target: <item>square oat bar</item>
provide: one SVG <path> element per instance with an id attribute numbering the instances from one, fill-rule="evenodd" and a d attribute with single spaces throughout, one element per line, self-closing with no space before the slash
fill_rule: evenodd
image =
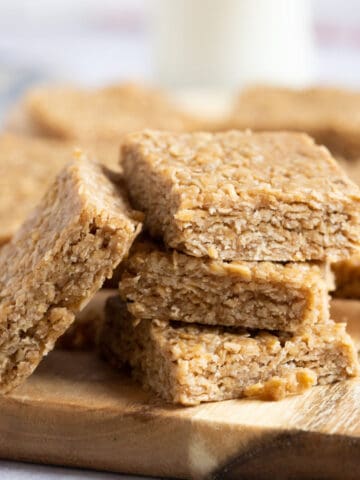
<path id="1" fill-rule="evenodd" d="M 164 92 L 132 83 L 110 85 L 104 88 L 94 89 L 88 89 L 69 86 L 45 86 L 31 89 L 24 98 L 22 106 L 17 107 L 17 111 L 8 119 L 8 128 L 16 131 L 24 125 L 29 130 L 42 135 L 63 139 L 98 140 L 114 141 L 119 142 L 122 134 L 146 128 L 169 129 L 176 131 L 187 131 L 198 130 L 205 122 L 181 110 Z"/>
<path id="2" fill-rule="evenodd" d="M 146 131 L 128 136 L 122 150 L 124 172 L 134 203 L 146 212 L 146 225 L 154 236 L 163 236 L 167 245 L 195 256 L 207 256 L 215 259 L 255 261 L 279 261 L 336 260 L 360 250 L 360 190 L 350 180 L 324 147 L 319 147 L 306 134 L 286 133 L 258 133 L 234 131 L 215 134 L 208 133 L 178 134 L 163 132 Z"/>
<path id="3" fill-rule="evenodd" d="M 100 166 L 80 156 L 62 170 L 39 204 L 9 243 L 0 250 L 0 393 L 8 392 L 28 377 L 42 359 L 53 347 L 56 340 L 73 322 L 75 314 L 82 309 L 101 286 L 105 278 L 111 276 L 113 270 L 127 253 L 141 226 L 139 212 L 132 211 L 118 186 L 111 182 Z"/>
<path id="4" fill-rule="evenodd" d="M 355 348 L 345 329 L 345 324 L 336 324 L 332 322 L 326 326 L 318 326 L 311 330 L 305 330 L 294 336 L 282 333 L 277 334 L 261 331 L 184 324 L 179 322 L 171 322 L 144 320 L 140 321 L 129 314 L 119 298 L 115 297 L 108 300 L 105 323 L 100 342 L 103 354 L 115 366 L 131 365 L 135 377 L 144 387 L 149 388 L 167 401 L 187 405 L 195 405 L 201 402 L 218 401 L 246 396 L 255 396 L 267 399 L 280 399 L 290 394 L 299 393 L 316 384 L 327 384 L 354 376 L 358 373 L 358 362 Z"/>
<path id="5" fill-rule="evenodd" d="M 360 92 L 331 87 L 314 87 L 302 89 L 295 89 L 272 86 L 253 86 L 243 90 L 239 95 L 229 122 L 228 128 L 244 129 L 249 128 L 256 131 L 284 130 L 299 131 L 308 133 L 319 143 L 326 145 L 332 153 L 350 158 L 356 158 L 360 156 L 360 141 L 359 137 L 360 115 Z"/>
<path id="6" fill-rule="evenodd" d="M 127 308 L 138 319 L 172 320 L 212 325 L 236 326 L 293 332 L 304 326 L 327 322 L 329 318 L 328 294 L 330 275 L 325 266 L 307 263 L 243 262 L 227 262 L 194 257 L 174 251 L 168 251 L 150 242 L 140 242 L 133 246 L 129 258 L 123 263 L 124 269 L 119 286 L 121 297 L 128 302 Z"/>
<path id="7" fill-rule="evenodd" d="M 0 134 L 0 246 L 9 241 L 28 215 L 40 200 L 59 172 L 68 162 L 75 147 L 80 147 L 73 142 L 69 142 L 37 138 L 11 134 Z M 117 145 L 87 142 L 83 147 L 93 158 L 109 167 L 120 168 L 115 166 L 117 162 L 118 150 Z"/>

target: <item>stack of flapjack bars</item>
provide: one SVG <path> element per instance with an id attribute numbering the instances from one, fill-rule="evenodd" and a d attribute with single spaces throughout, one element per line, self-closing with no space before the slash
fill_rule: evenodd
<path id="1" fill-rule="evenodd" d="M 108 300 L 100 345 L 103 354 L 116 366 L 130 365 L 135 378 L 167 401 L 187 405 L 245 397 L 276 399 L 304 391 L 315 384 L 325 384 L 358 375 L 358 362 L 356 352 L 343 324 L 335 324 L 329 317 L 329 291 L 333 284 L 328 264 L 359 252 L 360 193 L 325 148 L 317 145 L 307 135 L 299 133 L 232 131 L 221 133 L 175 133 L 144 131 L 129 135 L 123 144 L 121 158 L 125 178 L 133 205 L 144 212 L 146 236 L 135 242 L 122 269 L 119 295 Z"/>

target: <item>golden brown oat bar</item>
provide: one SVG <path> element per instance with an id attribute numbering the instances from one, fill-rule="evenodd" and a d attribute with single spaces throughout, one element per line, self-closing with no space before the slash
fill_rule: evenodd
<path id="1" fill-rule="evenodd" d="M 241 326 L 249 328 L 255 328 L 293 332 L 304 326 L 329 321 L 328 284 L 324 267 L 306 263 L 242 262 L 225 262 L 193 257 L 173 251 L 167 251 L 149 242 L 135 245 L 129 258 L 125 263 L 125 269 L 120 284 L 120 294 L 128 303 L 128 309 L 137 318 L 148 319 L 172 320 L 213 325 Z"/>
<path id="2" fill-rule="evenodd" d="M 81 157 L 72 162 L 60 173 L 39 204 L 10 242 L 0 250 L 0 392 L 9 391 L 29 376 L 46 353 L 52 349 L 56 340 L 73 322 L 75 314 L 82 309 L 126 254 L 139 231 L 141 214 L 131 210 L 120 189 L 105 175 L 102 167 Z"/>
<path id="3" fill-rule="evenodd" d="M 217 401 L 246 396 L 257 396 L 270 399 L 279 399 L 289 394 L 301 392 L 313 385 L 330 383 L 357 375 L 359 366 L 354 345 L 345 331 L 345 325 L 332 323 L 326 326 L 317 326 L 312 331 L 306 330 L 294 336 L 287 334 L 273 334 L 263 331 L 202 326 L 156 320 L 137 320 L 127 312 L 125 304 L 118 298 L 110 298 L 107 303 L 105 323 L 100 342 L 103 354 L 116 366 L 130 365 L 136 378 L 146 387 L 151 389 L 167 401 L 189 405 L 210 401 Z"/>
<path id="4" fill-rule="evenodd" d="M 4 134 L 0 136 L 0 245 L 9 241 L 12 236 L 23 222 L 29 213 L 41 198 L 48 187 L 53 181 L 56 175 L 68 162 L 76 146 L 75 142 L 64 142 L 23 137 L 18 135 Z M 117 146 L 103 143 L 98 143 L 85 146 L 92 157 L 109 166 L 115 166 L 118 157 Z"/>
<path id="5" fill-rule="evenodd" d="M 246 89 L 240 94 L 228 128 L 250 128 L 257 131 L 276 130 L 289 130 L 305 132 L 315 138 L 317 142 L 324 144 L 334 153 L 350 157 L 360 157 L 360 140 L 359 135 L 360 115 L 360 92 L 328 87 L 321 87 L 299 90 L 279 87 L 265 86 L 258 86 Z"/>
<path id="6" fill-rule="evenodd" d="M 195 256 L 207 256 L 224 260 L 275 261 L 337 260 L 359 250 L 360 190 L 350 180 L 324 147 L 318 147 L 308 135 L 292 133 L 257 133 L 233 131 L 218 134 L 202 133 L 186 134 L 146 131 L 128 136 L 123 145 L 122 154 L 124 173 L 134 202 L 141 209 L 145 210 L 147 226 L 153 235 L 163 236 L 167 245 Z"/>
<path id="7" fill-rule="evenodd" d="M 105 315 L 105 304 L 107 299 L 116 294 L 116 290 L 110 289 L 101 289 L 93 297 L 83 310 L 76 314 L 75 320 L 62 336 L 57 339 L 56 346 L 58 348 L 69 350 L 89 350 L 93 349 L 97 346 L 99 333 L 102 327 Z"/>
<path id="8" fill-rule="evenodd" d="M 18 120 L 21 124 L 30 125 L 36 131 L 53 137 L 65 139 L 87 139 L 118 140 L 122 134 L 146 128 L 169 129 L 180 131 L 199 129 L 199 120 L 181 111 L 161 92 L 132 84 L 122 84 L 95 90 L 89 90 L 72 87 L 65 87 L 53 86 L 36 88 L 30 91 L 24 101 L 25 114 Z M 29 119 L 24 122 L 24 117 Z M 14 123 L 12 119 L 10 126 Z"/>

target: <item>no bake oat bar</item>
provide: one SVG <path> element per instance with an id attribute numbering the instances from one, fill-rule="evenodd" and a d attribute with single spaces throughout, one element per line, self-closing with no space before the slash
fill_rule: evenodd
<path id="1" fill-rule="evenodd" d="M 18 135 L 10 134 L 1 134 L 0 139 L 0 246 L 8 241 L 20 226 L 53 181 L 56 175 L 68 162 L 76 145 L 72 142 L 64 142 L 23 137 Z M 118 147 L 102 143 L 93 144 L 89 143 L 86 148 L 92 158 L 96 159 L 110 167 L 115 167 L 117 163 Z"/>
<path id="2" fill-rule="evenodd" d="M 242 262 L 226 262 L 193 257 L 173 251 L 168 251 L 149 242 L 139 242 L 133 248 L 124 266 L 125 270 L 119 283 L 121 297 L 128 302 L 128 310 L 137 318 L 148 319 L 172 320 L 213 325 L 239 326 L 293 332 L 303 326 L 326 322 L 329 318 L 328 307 L 328 281 L 325 267 L 306 263 Z"/>
<path id="3" fill-rule="evenodd" d="M 105 323 L 100 342 L 103 353 L 114 366 L 122 366 L 128 364 L 132 367 L 135 378 L 169 402 L 191 405 L 209 401 L 218 401 L 246 396 L 257 396 L 268 399 L 279 399 L 289 394 L 299 393 L 316 384 L 325 384 L 352 377 L 358 373 L 358 361 L 354 345 L 345 330 L 345 325 L 332 323 L 326 326 L 317 326 L 312 331 L 306 330 L 294 336 L 287 334 L 273 334 L 261 331 L 220 327 L 209 327 L 172 322 L 144 320 L 140 321 L 129 314 L 120 299 L 115 297 L 108 300 Z"/>
<path id="4" fill-rule="evenodd" d="M 43 135 L 65 139 L 97 139 L 118 141 L 122 134 L 146 128 L 169 129 L 176 131 L 183 131 L 199 129 L 199 120 L 188 114 L 183 112 L 168 99 L 166 95 L 159 91 L 133 84 L 121 84 L 98 89 L 84 89 L 68 86 L 59 86 L 39 87 L 29 91 L 20 109 L 25 111 L 20 118 L 21 124 L 31 125 L 32 129 Z M 24 117 L 29 118 L 25 122 Z"/>
<path id="5" fill-rule="evenodd" d="M 245 89 L 239 96 L 231 119 L 227 128 L 236 128 L 241 129 L 250 128 L 257 131 L 282 130 L 304 131 L 315 138 L 317 142 L 325 145 L 335 154 L 339 154 L 349 158 L 355 158 L 360 156 L 360 140 L 359 136 L 360 118 L 360 92 L 330 87 L 314 87 L 301 90 L 269 86 L 258 86 Z"/>
<path id="6" fill-rule="evenodd" d="M 32 373 L 44 355 L 53 348 L 55 341 L 73 322 L 75 314 L 83 308 L 127 253 L 140 228 L 141 214 L 130 209 L 126 199 L 118 186 L 112 183 L 99 165 L 88 161 L 79 154 L 58 176 L 41 201 L 11 241 L 0 250 L 0 393 L 8 392 Z"/>
<path id="7" fill-rule="evenodd" d="M 178 134 L 164 132 L 146 131 L 128 136 L 122 148 L 122 156 L 124 172 L 134 203 L 146 212 L 146 225 L 154 236 L 163 236 L 167 245 L 195 256 L 208 256 L 214 259 L 256 261 L 282 261 L 335 260 L 346 257 L 359 250 L 360 240 L 359 218 L 360 212 L 360 190 L 350 180 L 324 147 L 319 147 L 306 134 L 286 133 L 258 133 L 234 131 L 215 134 L 208 133 Z"/>

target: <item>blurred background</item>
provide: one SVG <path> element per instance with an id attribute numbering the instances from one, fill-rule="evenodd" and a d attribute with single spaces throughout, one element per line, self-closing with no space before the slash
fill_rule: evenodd
<path id="1" fill-rule="evenodd" d="M 206 88 L 227 89 L 240 86 L 250 82 L 273 82 L 298 86 L 315 83 L 358 86 L 360 74 L 360 1 L 353 0 L 193 0 L 1 0 L 0 5 L 0 103 L 2 111 L 28 84 L 41 80 L 53 79 L 93 86 L 125 79 L 144 79 L 154 83 L 177 89 L 202 87 Z"/>

